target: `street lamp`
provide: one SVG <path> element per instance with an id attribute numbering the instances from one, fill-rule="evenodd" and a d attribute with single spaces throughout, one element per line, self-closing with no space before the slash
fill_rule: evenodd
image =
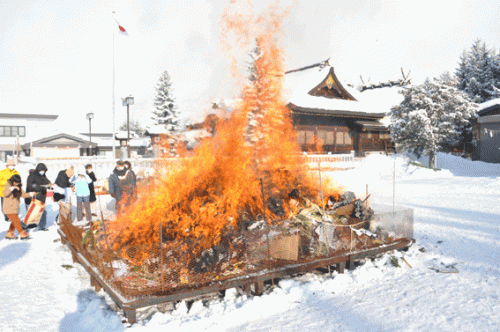
<path id="1" fill-rule="evenodd" d="M 94 117 L 94 113 L 92 112 L 90 112 L 86 114 L 86 118 L 89 122 L 89 140 L 90 144 L 89 151 L 90 156 L 92 156 L 92 144 L 91 137 L 92 139 L 91 132 L 91 121 Z"/>
<path id="2" fill-rule="evenodd" d="M 122 104 L 123 106 L 127 106 L 127 159 L 129 156 L 129 142 L 130 138 L 129 121 L 129 107 L 130 105 L 134 105 L 134 96 L 133 98 L 130 94 L 128 97 L 124 98 L 122 98 Z"/>

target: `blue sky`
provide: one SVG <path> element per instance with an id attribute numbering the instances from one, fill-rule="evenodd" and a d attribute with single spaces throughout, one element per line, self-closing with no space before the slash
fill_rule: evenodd
<path id="1" fill-rule="evenodd" d="M 126 111 L 119 99 L 130 94 L 136 98 L 136 104 L 131 109 L 131 118 L 147 124 L 150 112 L 153 108 L 154 88 L 162 72 L 167 69 L 172 77 L 176 99 L 181 113 L 196 120 L 203 117 L 209 101 L 214 98 L 235 98 L 239 91 L 228 70 L 228 60 L 220 46 L 220 15 L 229 1 L 187 0 L 153 1 L 88 1 L 78 0 L 50 1 L 0 0 L 0 112 L 15 112 L 59 114 L 64 126 L 71 126 L 82 133 L 89 127 L 84 114 L 91 110 L 96 114 L 92 127 L 97 131 L 111 131 L 113 47 L 113 31 L 115 46 L 115 106 L 117 127 L 126 119 Z M 500 1 L 350 1 L 288 0 L 280 2 L 290 10 L 284 22 L 285 34 L 282 42 L 286 53 L 286 67 L 292 69 L 330 58 L 340 78 L 358 84 L 360 74 L 365 81 L 377 82 L 401 77 L 401 66 L 417 84 L 446 70 L 453 71 L 463 50 L 469 47 L 475 39 L 481 38 L 491 47 L 498 49 L 500 38 L 498 19 L 500 15 Z M 117 34 L 117 27 L 111 16 L 111 11 L 116 11 L 116 17 L 129 32 L 129 38 Z M 257 12 L 270 1 L 253 1 Z"/>

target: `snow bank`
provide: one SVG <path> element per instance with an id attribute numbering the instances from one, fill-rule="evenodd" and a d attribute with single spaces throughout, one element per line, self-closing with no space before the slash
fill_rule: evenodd
<path id="1" fill-rule="evenodd" d="M 393 251 L 373 260 L 369 260 L 344 274 L 312 273 L 281 280 L 272 288 L 269 284 L 261 297 L 246 296 L 235 289 L 227 290 L 224 299 L 177 303 L 173 312 L 161 313 L 154 307 L 138 311 L 138 322 L 129 327 L 130 331 L 166 330 L 171 331 L 383 331 L 500 331 L 500 264 L 497 256 L 500 251 L 500 177 L 495 175 L 498 165 L 473 162 L 457 157 L 438 154 L 438 166 L 445 169 L 437 171 L 408 164 L 408 156 L 370 156 L 359 163 L 357 169 L 328 173 L 333 179 L 359 190 L 363 198 L 368 182 L 374 198 L 388 199 L 392 193 L 393 170 L 396 163 L 396 180 L 397 204 L 414 209 L 414 235 L 416 242 L 407 252 Z M 0 331 L 124 331 L 128 324 L 122 324 L 123 314 L 111 310 L 112 301 L 103 291 L 96 293 L 90 284 L 88 275 L 81 266 L 72 263 L 70 250 L 53 240 L 58 238 L 54 221 L 58 204 L 48 203 L 48 232 L 31 232 L 32 239 L 27 242 L 3 240 L 9 223 L 0 222 Z M 460 273 L 439 273 L 430 268 L 454 265 Z M 101 197 L 105 212 L 109 212 L 113 200 L 107 195 Z M 466 176 L 459 173 L 471 166 Z M 69 269 L 64 268 L 65 263 L 71 265 Z"/>
<path id="2" fill-rule="evenodd" d="M 475 177 L 500 177 L 500 164 L 496 164 L 479 161 L 472 161 L 472 160 L 444 153 L 438 153 L 436 158 L 437 164 L 437 168 L 449 170 L 454 176 Z M 417 160 L 415 156 L 409 155 L 410 158 L 419 162 L 427 166 L 429 157 L 425 156 Z"/>

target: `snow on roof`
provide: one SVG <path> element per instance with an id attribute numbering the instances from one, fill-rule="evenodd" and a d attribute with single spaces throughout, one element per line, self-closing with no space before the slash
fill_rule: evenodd
<path id="1" fill-rule="evenodd" d="M 119 139 L 127 139 L 128 137 L 128 132 L 126 131 L 117 131 L 115 135 L 116 138 Z M 136 137 L 136 136 L 135 132 L 131 131 L 130 132 L 130 137 L 131 139 Z"/>
<path id="2" fill-rule="evenodd" d="M 478 112 L 493 106 L 500 105 L 500 98 L 496 98 L 479 104 Z"/>
<path id="3" fill-rule="evenodd" d="M 388 113 L 392 107 L 399 104 L 403 101 L 404 97 L 400 92 L 404 88 L 400 86 L 393 86 L 370 90 L 366 90 L 360 93 L 362 102 L 366 107 L 370 108 L 372 113 Z"/>
<path id="4" fill-rule="evenodd" d="M 308 93 L 324 80 L 332 67 L 326 66 L 321 69 L 317 68 L 291 73 L 285 75 L 283 94 L 286 101 L 300 107 L 310 109 L 320 109 L 332 111 L 347 111 L 351 112 L 384 114 L 389 112 L 392 106 L 398 104 L 403 100 L 403 96 L 397 93 L 403 88 L 399 87 L 391 87 L 360 92 L 351 85 L 344 81 L 338 75 L 337 77 L 344 89 L 357 100 L 350 100 L 313 96 Z"/>
<path id="5" fill-rule="evenodd" d="M 149 145 L 150 139 L 148 138 L 143 138 L 141 139 L 132 139 L 129 141 L 129 145 L 133 147 L 146 147 Z"/>
<path id="6" fill-rule="evenodd" d="M 146 131 L 150 134 L 165 134 L 169 132 L 165 126 L 163 125 L 154 125 L 146 127 Z"/>
<path id="7" fill-rule="evenodd" d="M 203 128 L 201 129 L 195 129 L 184 132 L 181 134 L 184 136 L 184 140 L 189 141 L 200 139 L 208 137 L 211 137 L 212 135 L 207 129 Z"/>

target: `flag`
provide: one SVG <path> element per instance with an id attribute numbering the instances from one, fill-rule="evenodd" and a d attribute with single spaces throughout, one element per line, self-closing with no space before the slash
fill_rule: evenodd
<path id="1" fill-rule="evenodd" d="M 125 28 L 113 17 L 113 18 L 117 24 L 119 29 L 119 33 L 122 35 L 126 36 L 130 36 L 129 35 Z"/>

